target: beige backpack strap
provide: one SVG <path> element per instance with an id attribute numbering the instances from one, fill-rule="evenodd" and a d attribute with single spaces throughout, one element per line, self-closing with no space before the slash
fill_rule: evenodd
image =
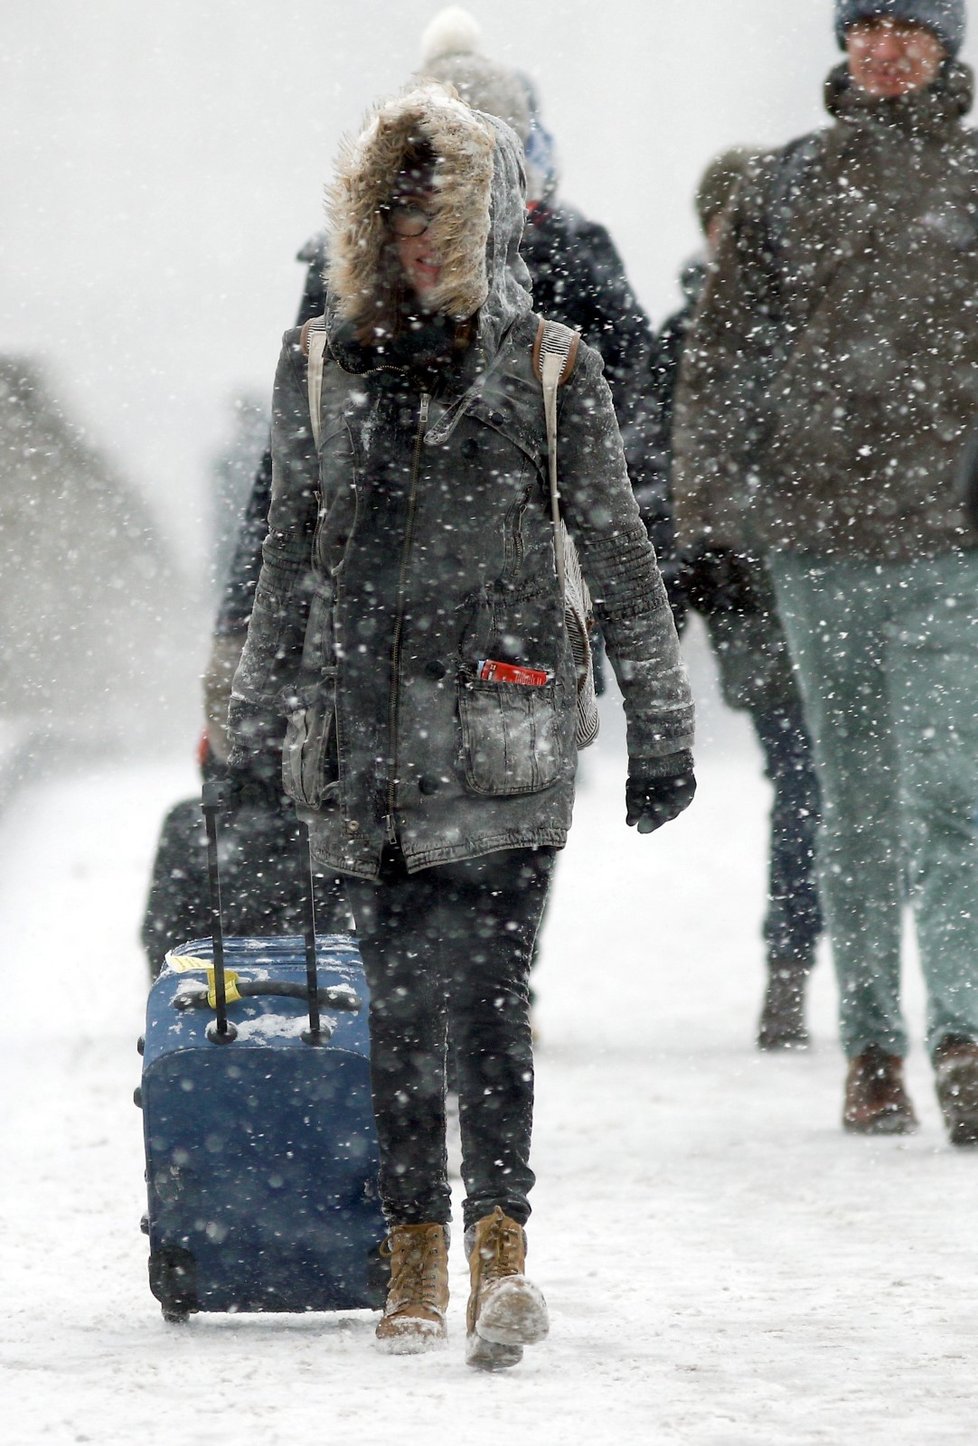
<path id="1" fill-rule="evenodd" d="M 558 581 L 562 596 L 566 596 L 566 582 L 565 547 L 562 534 L 562 521 L 560 516 L 557 456 L 557 442 L 556 399 L 558 388 L 568 380 L 576 363 L 581 335 L 561 324 L 541 318 L 533 346 L 533 370 L 542 385 L 547 436 L 551 514 L 557 541 L 555 556 Z"/>
<path id="2" fill-rule="evenodd" d="M 534 374 L 542 383 L 544 375 L 544 358 L 562 357 L 562 363 L 557 382 L 558 387 L 565 384 L 572 374 L 576 364 L 581 337 L 579 333 L 559 323 L 542 319 L 539 323 L 533 346 L 532 359 Z"/>
<path id="3" fill-rule="evenodd" d="M 310 420 L 315 444 L 318 452 L 321 430 L 321 402 L 324 364 L 327 341 L 325 326 L 325 315 L 309 319 L 303 326 L 300 333 L 300 344 L 302 352 L 307 358 L 307 386 Z"/>
<path id="4" fill-rule="evenodd" d="M 556 573 L 564 607 L 565 624 L 578 675 L 576 740 L 579 748 L 588 746 L 597 734 L 599 721 L 594 688 L 593 663 L 589 634 L 593 611 L 590 596 L 574 543 L 560 515 L 557 446 L 557 391 L 570 377 L 576 364 L 580 342 L 580 335 L 560 323 L 540 321 L 533 349 L 533 367 L 543 392 L 547 438 L 549 479 Z"/>

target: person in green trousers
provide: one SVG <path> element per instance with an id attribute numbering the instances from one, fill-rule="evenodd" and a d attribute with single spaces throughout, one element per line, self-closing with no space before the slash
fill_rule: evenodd
<path id="1" fill-rule="evenodd" d="M 900 1006 L 901 922 L 909 891 L 928 999 L 927 1042 L 949 1138 L 958 1145 L 978 1143 L 978 535 L 961 507 L 956 478 L 967 429 L 978 409 L 978 227 L 972 202 L 978 182 L 978 138 L 962 122 L 973 101 L 973 73 L 957 59 L 965 32 L 965 0 L 835 0 L 836 34 L 847 55 L 825 86 L 832 125 L 755 161 L 732 203 L 687 347 L 678 395 L 675 440 L 681 546 L 717 549 L 746 546 L 764 556 L 772 575 L 813 739 L 824 813 L 819 846 L 820 889 L 839 982 L 841 1036 L 848 1063 L 842 1123 L 852 1133 L 903 1133 L 918 1124 L 901 1073 L 909 1039 Z"/>

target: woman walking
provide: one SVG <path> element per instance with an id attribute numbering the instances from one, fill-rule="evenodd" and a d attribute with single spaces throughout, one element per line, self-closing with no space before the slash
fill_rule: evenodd
<path id="1" fill-rule="evenodd" d="M 524 211 L 522 147 L 506 124 L 466 107 L 448 88 L 428 84 L 381 107 L 342 156 L 329 204 L 328 310 L 322 322 L 285 334 L 273 401 L 273 489 L 262 571 L 231 705 L 232 768 L 282 746 L 282 699 L 288 715 L 282 776 L 309 824 L 315 865 L 344 875 L 371 994 L 372 1079 L 392 1277 L 377 1340 L 402 1354 L 440 1344 L 446 1337 L 448 1227 L 451 1211 L 445 1148 L 445 1044 L 449 1021 L 457 1055 L 466 1246 L 471 1266 L 466 1359 L 487 1370 L 510 1366 L 547 1331 L 547 1306 L 524 1272 L 533 1088 L 527 973 L 556 850 L 565 843 L 573 803 L 577 677 L 555 565 L 543 399 L 532 356 L 538 328 L 519 251 Z M 630 490 L 611 401 L 596 355 L 583 345 L 560 396 L 561 507 L 594 594 L 595 610 L 624 694 L 629 745 L 628 821 L 649 832 L 680 812 L 693 796 L 691 703 L 668 603 Z M 309 360 L 325 344 L 321 384 L 308 385 Z"/>

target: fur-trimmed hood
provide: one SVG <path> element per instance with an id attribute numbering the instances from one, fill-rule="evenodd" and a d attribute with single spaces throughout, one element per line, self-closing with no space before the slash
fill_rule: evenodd
<path id="1" fill-rule="evenodd" d="M 519 254 L 525 211 L 525 180 L 522 150 L 518 137 L 504 122 L 466 106 L 449 86 L 424 84 L 378 107 L 358 137 L 344 144 L 327 198 L 329 241 L 327 330 L 352 325 L 359 328 L 390 311 L 388 271 L 383 262 L 389 241 L 385 214 L 406 149 L 420 138 L 430 143 L 435 155 L 434 183 L 439 202 L 430 234 L 442 264 L 442 281 L 429 299 L 433 310 L 459 322 L 479 314 L 479 338 L 493 349 L 514 318 L 531 310 L 530 277 Z"/>

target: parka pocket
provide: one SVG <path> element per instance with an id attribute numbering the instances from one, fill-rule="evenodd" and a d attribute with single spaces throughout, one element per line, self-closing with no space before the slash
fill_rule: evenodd
<path id="1" fill-rule="evenodd" d="M 493 683 L 466 676 L 459 681 L 459 713 L 461 746 L 460 767 L 469 791 L 482 796 L 501 797 L 537 793 L 558 781 L 569 750 L 558 695 L 560 686 L 555 680 L 539 687 Z"/>
<path id="2" fill-rule="evenodd" d="M 322 684 L 283 693 L 287 722 L 282 759 L 282 781 L 284 792 L 297 804 L 315 810 L 320 810 L 337 789 L 338 767 L 335 738 L 335 708 L 332 684 Z"/>
<path id="3" fill-rule="evenodd" d="M 344 424 L 324 435 L 319 452 L 319 486 L 317 520 L 312 552 L 313 558 L 327 578 L 338 574 L 345 562 L 348 540 L 355 530 L 357 510 L 356 459 L 348 427 Z"/>

